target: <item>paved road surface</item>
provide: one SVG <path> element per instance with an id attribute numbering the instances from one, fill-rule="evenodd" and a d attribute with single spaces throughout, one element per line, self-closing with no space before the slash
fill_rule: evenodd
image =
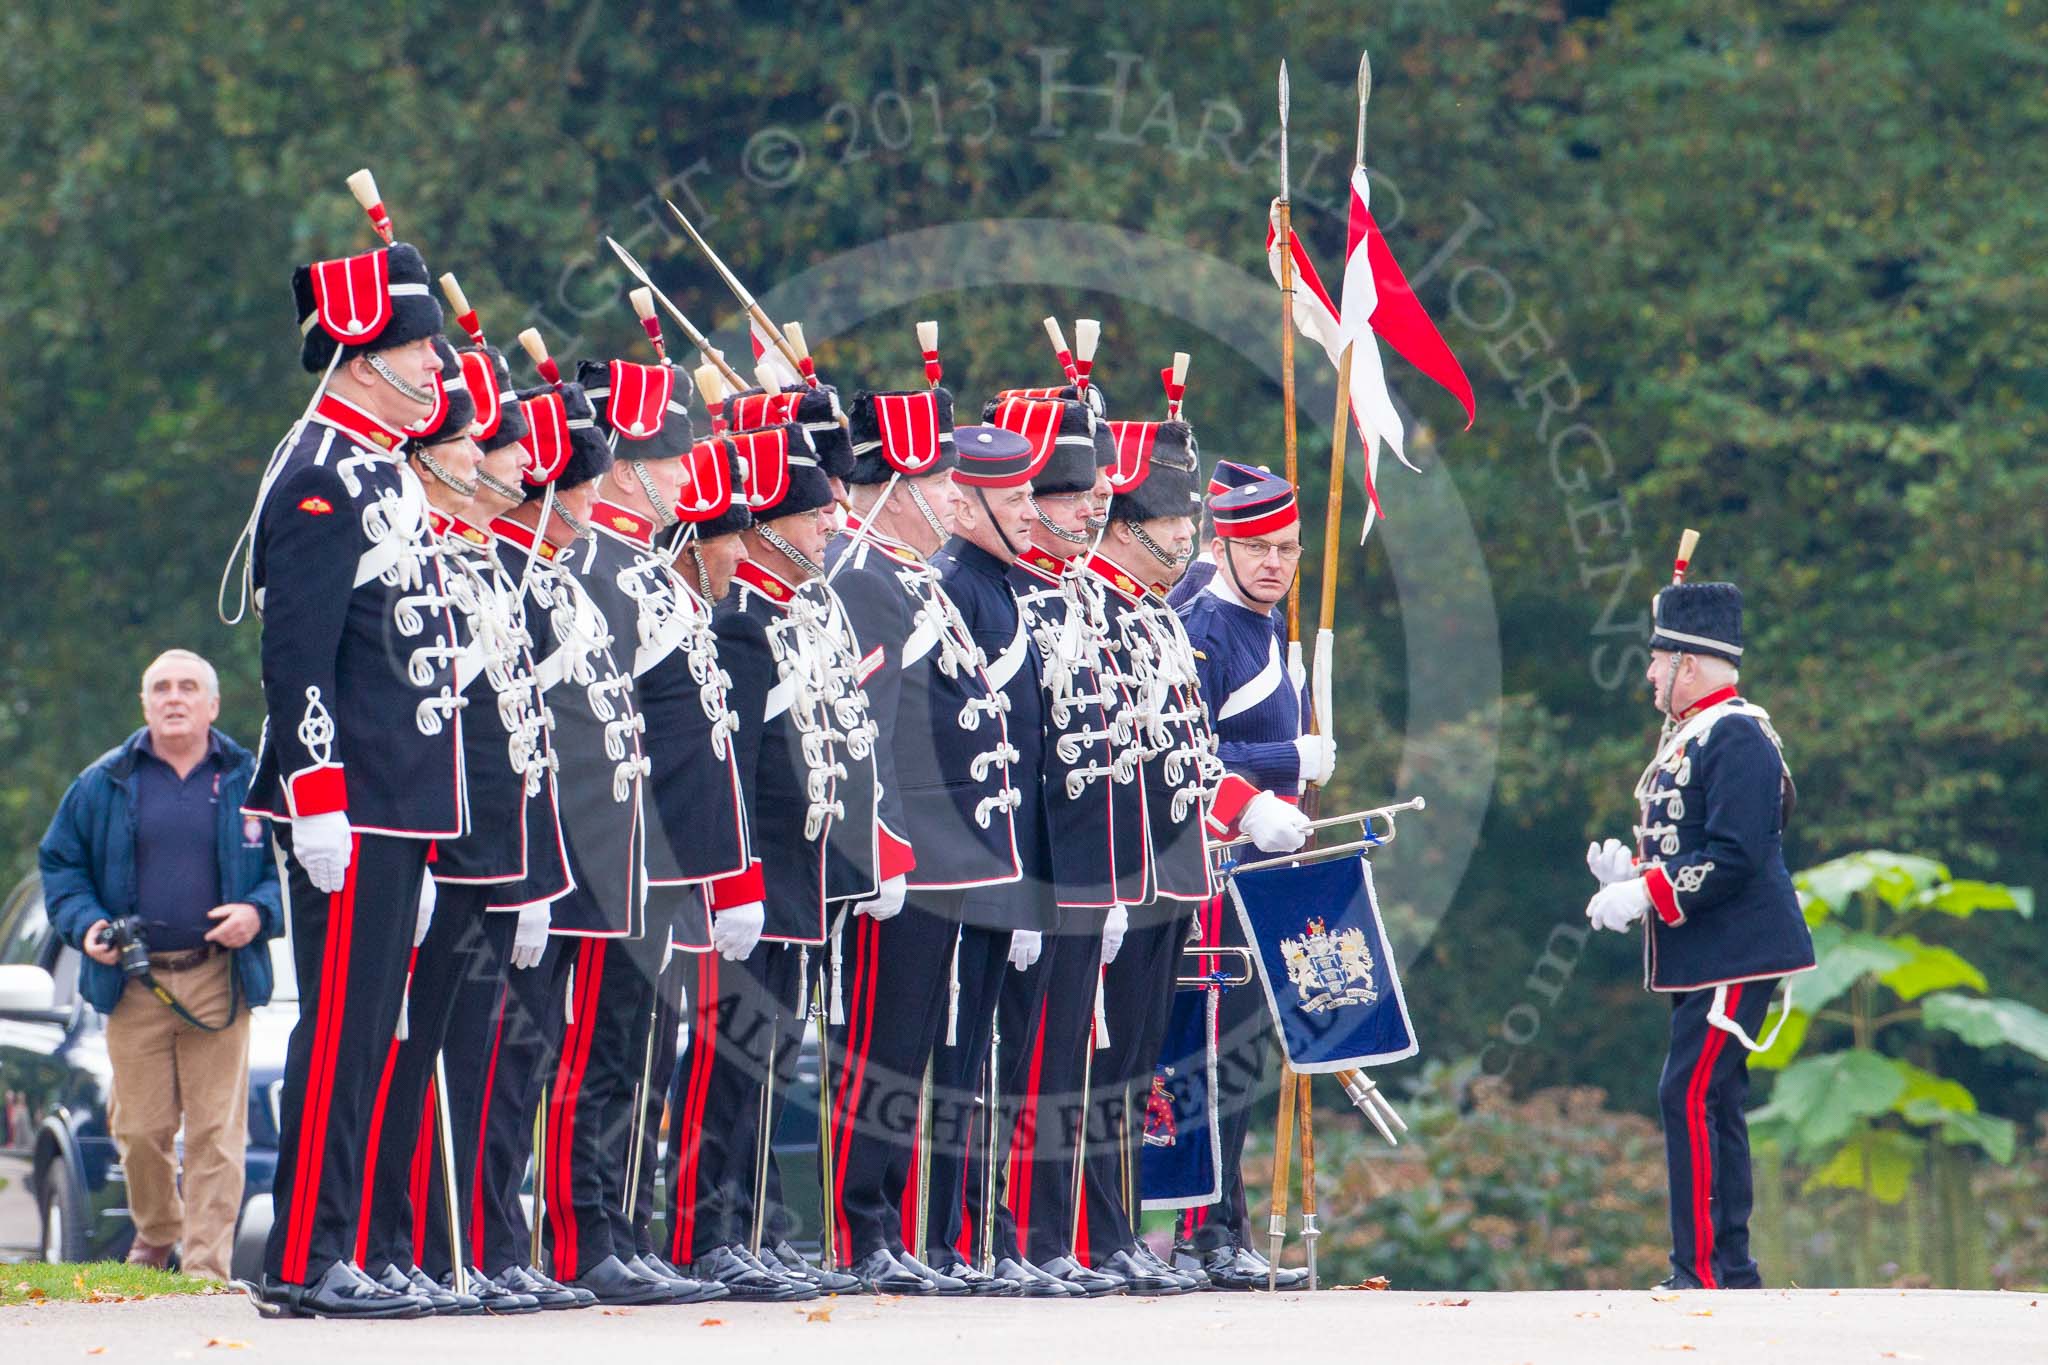
<path id="1" fill-rule="evenodd" d="M 1685 1365 L 1921 1361 L 1989 1365 L 2048 1361 L 2048 1294 L 1805 1290 L 1665 1296 L 1612 1292 L 1447 1295 L 1357 1292 L 1047 1303 L 852 1299 L 786 1306 L 742 1305 L 539 1314 L 524 1317 L 357 1324 L 261 1320 L 240 1297 L 170 1298 L 138 1303 L 0 1308 L 0 1353 L 10 1365 L 63 1361 L 278 1361 L 376 1365 L 429 1360 L 434 1365 L 613 1364 L 714 1358 L 719 1362 L 921 1365 L 942 1361 L 1055 1363 L 1114 1359 L 1155 1365 L 1179 1344 L 1209 1359 L 1351 1362 L 1374 1357 L 1410 1365 L 1684 1361 Z"/>

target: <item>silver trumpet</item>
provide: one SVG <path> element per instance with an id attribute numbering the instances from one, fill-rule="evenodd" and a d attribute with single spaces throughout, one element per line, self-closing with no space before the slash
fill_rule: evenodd
<path id="1" fill-rule="evenodd" d="M 1342 826 L 1359 825 L 1364 837 L 1350 842 L 1284 855 L 1272 855 L 1271 864 L 1307 864 L 1382 846 L 1394 841 L 1397 835 L 1396 817 L 1399 812 L 1426 810 L 1426 799 L 1419 796 L 1408 801 L 1319 819 L 1311 822 L 1308 828 L 1311 832 Z M 1209 843 L 1208 848 L 1211 853 L 1226 853 L 1252 844 L 1250 837 L 1241 837 L 1230 841 Z M 1374 821 L 1380 822 L 1382 828 L 1375 830 Z"/>
<path id="2" fill-rule="evenodd" d="M 1235 987 L 1249 984 L 1254 979 L 1252 949 L 1244 946 L 1210 946 L 1189 945 L 1183 948 L 1183 972 L 1176 977 L 1176 989 L 1195 989 L 1209 987 Z M 1235 966 L 1223 967 L 1204 975 L 1199 969 L 1200 958 L 1229 958 Z"/>

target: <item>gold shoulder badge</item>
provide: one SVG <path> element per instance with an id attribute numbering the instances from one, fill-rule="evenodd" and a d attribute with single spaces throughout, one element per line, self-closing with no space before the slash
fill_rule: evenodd
<path id="1" fill-rule="evenodd" d="M 461 533 L 463 539 L 473 544 L 480 545 L 485 545 L 489 543 L 489 537 L 481 531 L 472 527 L 465 527 Z"/>
<path id="2" fill-rule="evenodd" d="M 620 531 L 631 534 L 637 531 L 638 525 L 634 519 L 622 515 L 612 518 L 612 525 Z"/>
<path id="3" fill-rule="evenodd" d="M 382 431 L 375 431 L 370 433 L 370 439 L 379 446 L 388 450 L 395 444 L 395 438 L 389 433 Z"/>
<path id="4" fill-rule="evenodd" d="M 1206 661 L 1208 657 L 1206 653 L 1199 649 L 1192 649 L 1193 657 L 1199 660 Z"/>

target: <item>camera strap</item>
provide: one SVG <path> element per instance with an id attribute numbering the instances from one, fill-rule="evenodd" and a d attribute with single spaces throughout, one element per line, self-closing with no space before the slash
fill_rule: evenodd
<path id="1" fill-rule="evenodd" d="M 219 1032 L 232 1025 L 239 1011 L 240 1000 L 239 987 L 239 974 L 235 969 L 234 963 L 230 960 L 229 969 L 231 990 L 229 1011 L 225 1022 L 220 1025 L 209 1025 L 198 1018 L 165 986 L 157 980 L 153 972 L 147 970 L 138 978 L 143 985 L 185 1022 L 206 1032 Z"/>

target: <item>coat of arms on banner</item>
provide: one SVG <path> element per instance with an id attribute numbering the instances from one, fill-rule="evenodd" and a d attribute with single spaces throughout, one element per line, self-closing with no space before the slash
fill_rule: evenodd
<path id="1" fill-rule="evenodd" d="M 1283 940 L 1280 946 L 1303 1010 L 1313 1015 L 1352 1005 L 1372 1005 L 1379 998 L 1372 979 L 1374 960 L 1361 928 L 1353 927 L 1331 936 L 1322 917 L 1308 919 L 1302 937 Z"/>

